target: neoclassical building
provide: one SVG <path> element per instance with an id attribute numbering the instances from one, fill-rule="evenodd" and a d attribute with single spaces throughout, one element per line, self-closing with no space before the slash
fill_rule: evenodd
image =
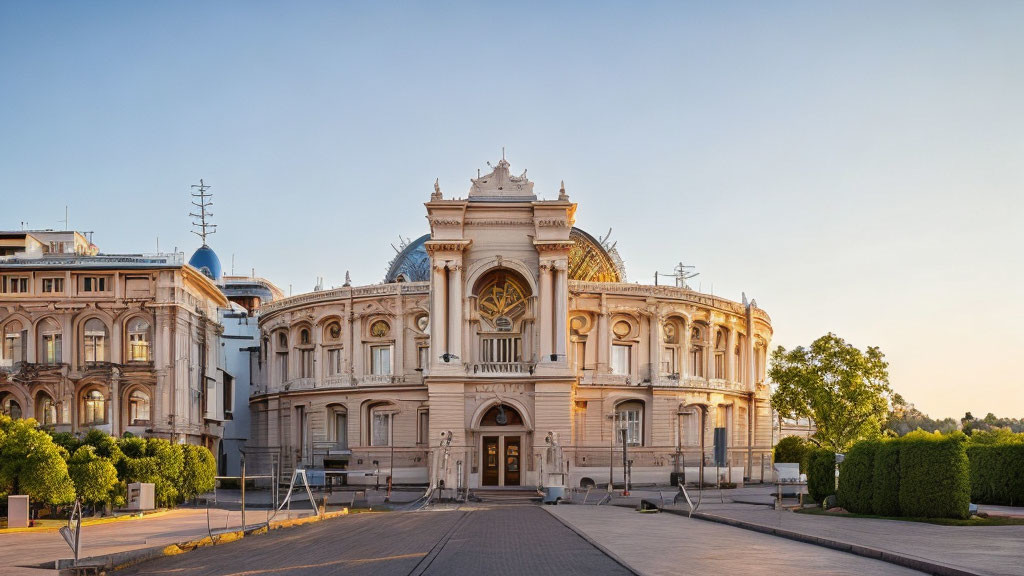
<path id="1" fill-rule="evenodd" d="M 205 445 L 217 453 L 225 413 L 218 310 L 230 304 L 213 279 L 184 261 L 183 253 L 104 255 L 78 232 L 48 231 L 0 232 L 0 410 L 14 417 L 34 418 L 43 426 L 59 431 L 82 432 L 94 428 L 119 436 L 125 432 Z"/>
<path id="2" fill-rule="evenodd" d="M 771 449 L 772 422 L 765 376 L 766 351 L 772 334 L 769 316 L 752 302 L 738 303 L 682 287 L 626 283 L 623 265 L 614 247 L 574 226 L 576 208 L 562 187 L 554 200 L 539 200 L 525 174 L 514 176 L 503 158 L 491 172 L 473 179 L 467 198 L 445 198 L 437 184 L 425 207 L 431 233 L 404 245 L 380 285 L 342 287 L 284 298 L 263 306 L 259 321 L 261 340 L 250 401 L 252 430 L 249 446 L 279 454 L 284 468 L 379 469 L 397 482 L 424 482 L 435 473 L 432 455 L 443 433 L 452 432 L 451 456 L 440 476 L 452 487 L 536 486 L 541 479 L 548 434 L 558 438 L 572 485 L 622 480 L 622 444 L 626 444 L 634 481 L 668 483 L 672 474 L 705 463 L 731 467 L 733 475 L 757 478 L 763 458 Z"/>

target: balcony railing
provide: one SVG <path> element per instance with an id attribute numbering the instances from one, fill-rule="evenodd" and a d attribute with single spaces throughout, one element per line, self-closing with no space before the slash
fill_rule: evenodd
<path id="1" fill-rule="evenodd" d="M 533 374 L 535 365 L 536 364 L 524 362 L 487 362 L 472 364 L 472 374 L 497 374 L 526 375 Z"/>

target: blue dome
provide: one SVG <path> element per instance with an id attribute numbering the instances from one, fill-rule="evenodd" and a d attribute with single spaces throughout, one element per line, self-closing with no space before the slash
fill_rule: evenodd
<path id="1" fill-rule="evenodd" d="M 196 268 L 205 275 L 215 282 L 219 282 L 221 278 L 222 268 L 220 260 L 214 251 L 208 246 L 204 244 L 192 256 L 189 261 L 190 265 Z"/>
<path id="2" fill-rule="evenodd" d="M 430 281 L 430 261 L 424 245 L 430 238 L 430 234 L 426 234 L 406 245 L 390 263 L 385 279 L 387 283 L 402 281 L 411 282 Z"/>

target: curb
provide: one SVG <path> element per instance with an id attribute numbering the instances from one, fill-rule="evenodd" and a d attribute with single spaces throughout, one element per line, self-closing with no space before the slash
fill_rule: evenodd
<path id="1" fill-rule="evenodd" d="M 938 576 L 987 576 L 987 575 L 940 563 L 889 551 L 807 534 L 701 512 L 693 512 L 692 517 L 707 521 L 718 523 L 827 548 L 889 563 Z M 662 511 L 686 517 L 687 513 L 681 510 L 666 509 Z"/>
<path id="2" fill-rule="evenodd" d="M 61 576 L 80 574 L 83 569 L 94 569 L 98 572 L 120 570 L 136 564 L 157 558 L 185 553 L 203 547 L 227 543 L 249 536 L 263 534 L 270 531 L 313 523 L 350 514 L 346 507 L 339 511 L 326 513 L 321 516 L 312 516 L 283 520 L 266 525 L 246 529 L 220 533 L 211 538 L 210 536 L 167 545 L 132 550 L 80 559 L 77 566 L 69 559 L 59 559 L 54 562 L 54 569 L 59 570 Z"/>
<path id="3" fill-rule="evenodd" d="M 542 505 L 542 509 L 566 527 L 582 538 L 588 543 L 593 546 L 619 564 L 635 576 L 642 576 L 642 573 L 630 565 L 620 557 L 599 543 L 594 540 L 567 520 L 559 516 Z"/>

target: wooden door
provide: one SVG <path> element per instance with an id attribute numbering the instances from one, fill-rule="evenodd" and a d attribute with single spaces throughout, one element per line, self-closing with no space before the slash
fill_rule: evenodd
<path id="1" fill-rule="evenodd" d="M 499 486 L 499 470 L 500 458 L 498 436 L 486 436 L 483 438 L 482 453 L 482 462 L 483 466 L 482 481 L 482 485 L 487 486 Z"/>
<path id="2" fill-rule="evenodd" d="M 505 454 L 504 461 L 504 486 L 516 486 L 520 485 L 521 454 L 520 451 L 520 437 L 504 437 Z"/>

